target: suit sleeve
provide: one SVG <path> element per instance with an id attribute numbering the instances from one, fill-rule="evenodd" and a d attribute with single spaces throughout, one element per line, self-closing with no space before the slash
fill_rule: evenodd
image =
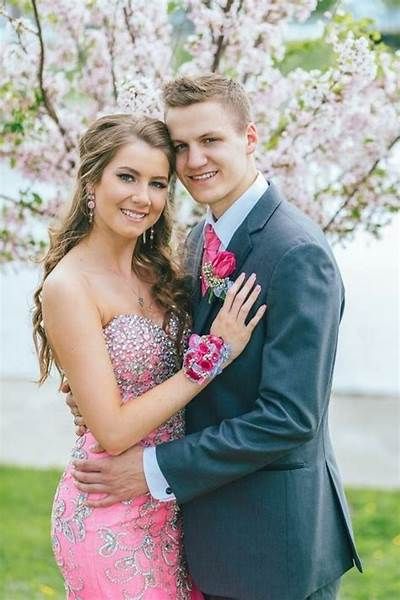
<path id="1" fill-rule="evenodd" d="M 262 353 L 262 374 L 253 410 L 177 440 L 158 446 L 156 451 L 158 463 L 179 503 L 184 503 L 242 477 L 284 457 L 297 447 L 312 439 L 317 432 L 328 403 L 342 307 L 342 286 L 339 273 L 332 259 L 324 249 L 313 243 L 302 243 L 286 252 L 273 271 L 267 298 L 268 310 L 266 333 Z"/>

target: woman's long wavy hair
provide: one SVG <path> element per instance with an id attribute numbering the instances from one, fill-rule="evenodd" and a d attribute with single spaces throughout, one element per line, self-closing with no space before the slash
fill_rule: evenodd
<path id="1" fill-rule="evenodd" d="M 41 297 L 44 281 L 64 256 L 85 237 L 90 233 L 92 226 L 89 219 L 88 198 L 87 189 L 100 182 L 104 170 L 121 147 L 138 139 L 165 153 L 169 163 L 169 196 L 165 207 L 160 217 L 153 227 L 154 233 L 152 243 L 145 243 L 141 235 L 136 244 L 132 261 L 132 270 L 144 281 L 151 284 L 153 297 L 160 306 L 166 310 L 163 327 L 168 334 L 168 323 L 173 313 L 178 317 L 180 325 L 178 336 L 174 336 L 179 352 L 182 347 L 183 332 L 190 325 L 188 279 L 184 277 L 180 267 L 172 260 L 170 248 L 171 226 L 170 205 L 172 201 L 175 176 L 175 154 L 165 123 L 146 116 L 135 116 L 124 114 L 116 114 L 102 117 L 95 121 L 81 137 L 79 146 L 80 164 L 77 174 L 76 186 L 69 212 L 59 227 L 50 229 L 50 246 L 43 260 L 43 278 L 34 295 L 33 328 L 34 342 L 39 361 L 40 371 L 39 383 L 43 383 L 48 377 L 54 363 L 62 376 L 62 371 L 55 358 L 44 329 Z"/>

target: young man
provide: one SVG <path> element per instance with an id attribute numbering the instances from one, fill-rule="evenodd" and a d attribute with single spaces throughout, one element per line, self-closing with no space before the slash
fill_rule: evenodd
<path id="1" fill-rule="evenodd" d="M 154 497 L 168 501 L 174 495 L 183 508 L 186 556 L 194 580 L 207 597 L 241 600 L 274 600 L 335 599 L 341 575 L 355 564 L 361 570 L 352 535 L 350 519 L 329 436 L 328 408 L 339 324 L 344 306 L 344 293 L 340 275 L 330 249 L 318 227 L 280 196 L 276 188 L 257 172 L 254 159 L 258 132 L 251 120 L 248 99 L 241 85 L 214 73 L 194 78 L 180 78 L 166 85 L 164 92 L 166 119 L 177 153 L 177 174 L 194 200 L 209 207 L 206 219 L 194 228 L 188 239 L 188 265 L 194 281 L 193 298 L 194 332 L 206 332 L 220 305 L 218 297 L 208 302 L 208 294 L 202 295 L 200 280 L 205 231 L 219 251 L 227 249 L 236 255 L 237 272 L 255 273 L 263 289 L 258 302 L 269 304 L 264 327 L 257 327 L 245 352 L 186 407 L 186 438 L 149 449 L 133 448 L 125 454 L 94 463 L 79 462 L 76 477 L 83 491 L 108 493 L 103 505 L 150 491 Z"/>

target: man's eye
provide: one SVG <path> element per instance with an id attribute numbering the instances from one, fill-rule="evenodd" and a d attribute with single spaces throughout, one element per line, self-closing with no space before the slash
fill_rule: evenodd
<path id="1" fill-rule="evenodd" d="M 180 152 L 186 147 L 185 144 L 178 144 L 174 147 L 175 151 L 175 152 L 179 153 Z"/>
<path id="2" fill-rule="evenodd" d="M 217 140 L 217 138 L 207 138 L 203 141 L 206 141 L 204 142 L 208 144 L 211 143 L 218 141 Z"/>
<path id="3" fill-rule="evenodd" d="M 134 181 L 134 179 L 132 175 L 126 173 L 122 173 L 117 176 L 123 181 L 126 182 L 130 182 Z"/>

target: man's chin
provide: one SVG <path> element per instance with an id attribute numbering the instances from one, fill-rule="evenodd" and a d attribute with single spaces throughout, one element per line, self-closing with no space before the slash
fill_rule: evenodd
<path id="1" fill-rule="evenodd" d="M 214 203 L 218 197 L 217 190 L 213 191 L 214 190 L 207 190 L 201 191 L 197 190 L 193 190 L 186 188 L 190 195 L 197 203 L 207 205 Z"/>

